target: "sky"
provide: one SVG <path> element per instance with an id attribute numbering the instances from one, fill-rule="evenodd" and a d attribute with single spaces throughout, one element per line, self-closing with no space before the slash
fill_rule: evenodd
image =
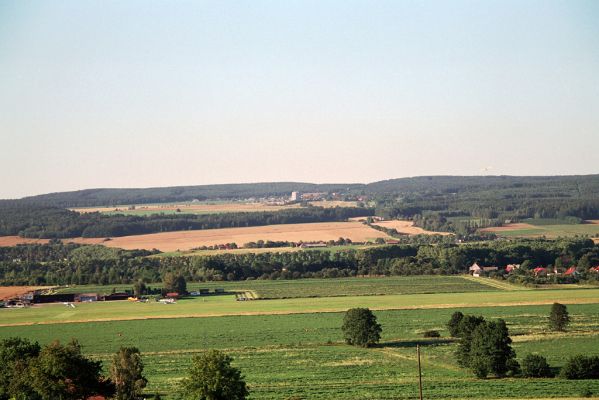
<path id="1" fill-rule="evenodd" d="M 551 175 L 599 173 L 599 1 L 566 0 L 380 1 L 326 0 L 170 1 L 2 0 L 0 4 L 0 198 L 100 187 L 144 187 L 268 181 L 363 182 L 418 175 Z"/>

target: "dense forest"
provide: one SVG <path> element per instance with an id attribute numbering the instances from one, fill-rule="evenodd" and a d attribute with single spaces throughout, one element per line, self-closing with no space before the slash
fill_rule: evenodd
<path id="1" fill-rule="evenodd" d="M 159 214 L 144 216 L 122 215 L 109 215 L 98 213 L 89 213 L 81 214 L 70 210 L 53 207 L 43 207 L 31 205 L 11 204 L 0 208 L 0 235 L 19 235 L 23 237 L 38 238 L 101 237 L 112 237 L 171 231 L 257 226 L 280 224 L 344 221 L 352 217 L 373 215 L 374 209 L 355 207 L 339 207 L 331 208 L 313 207 L 263 212 L 249 212 L 210 214 L 175 214 L 171 215 Z"/>
<path id="2" fill-rule="evenodd" d="M 489 265 L 505 266 L 510 263 L 521 263 L 527 266 L 526 270 L 539 266 L 561 266 L 578 265 L 581 272 L 581 279 L 596 279 L 595 274 L 587 273 L 588 268 L 599 264 L 599 246 L 595 246 L 590 239 L 565 239 L 555 241 L 538 240 L 496 241 L 463 245 L 447 244 L 424 245 L 416 244 L 388 245 L 373 248 L 335 252 L 323 251 L 310 251 L 237 254 L 228 253 L 207 256 L 147 257 L 153 253 L 146 251 L 128 251 L 100 246 L 84 246 L 56 241 L 46 245 L 22 245 L 14 247 L 0 247 L 0 285 L 129 284 L 141 279 L 147 282 L 158 282 L 166 272 L 181 274 L 189 281 L 268 279 L 291 279 L 321 277 L 337 277 L 366 275 L 464 274 L 473 262 Z"/>

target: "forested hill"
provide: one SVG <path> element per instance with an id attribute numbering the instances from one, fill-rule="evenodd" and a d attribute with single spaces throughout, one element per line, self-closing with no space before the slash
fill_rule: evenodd
<path id="1" fill-rule="evenodd" d="M 229 199 L 257 197 L 282 196 L 288 195 L 293 191 L 339 193 L 348 195 L 365 194 L 375 196 L 393 194 L 408 196 L 449 195 L 456 193 L 463 197 L 482 198 L 494 197 L 498 199 L 512 198 L 593 199 L 599 198 L 599 175 L 580 175 L 578 176 L 542 176 L 528 177 L 506 176 L 430 176 L 394 179 L 364 184 L 320 184 L 285 182 L 211 185 L 134 189 L 92 189 L 70 192 L 54 193 L 23 198 L 17 202 L 26 204 L 61 207 L 100 206 L 186 201 L 195 199 L 202 200 Z"/>
<path id="2" fill-rule="evenodd" d="M 62 207 L 78 207 L 172 202 L 181 202 L 194 200 L 235 199 L 241 198 L 245 199 L 253 197 L 288 196 L 292 191 L 309 192 L 346 192 L 362 188 L 364 184 L 322 184 L 283 182 L 273 183 L 255 183 L 164 187 L 133 189 L 90 189 L 77 191 L 53 193 L 22 198 L 19 202 L 38 205 Z"/>

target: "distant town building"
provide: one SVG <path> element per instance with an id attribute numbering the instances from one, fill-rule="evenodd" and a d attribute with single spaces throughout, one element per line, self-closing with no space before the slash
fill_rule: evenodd
<path id="1" fill-rule="evenodd" d="M 290 200 L 291 201 L 299 201 L 301 200 L 301 196 L 300 192 L 294 191 L 291 193 Z"/>

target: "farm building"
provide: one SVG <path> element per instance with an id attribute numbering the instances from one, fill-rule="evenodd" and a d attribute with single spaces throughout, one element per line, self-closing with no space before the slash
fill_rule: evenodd
<path id="1" fill-rule="evenodd" d="M 105 301 L 110 301 L 127 300 L 131 296 L 129 293 L 121 292 L 119 293 L 113 293 L 105 296 L 101 299 Z"/>
<path id="2" fill-rule="evenodd" d="M 571 276 L 575 276 L 579 274 L 579 273 L 576 266 L 572 266 L 566 270 L 564 274 L 564 275 Z"/>
<path id="3" fill-rule="evenodd" d="M 590 272 L 594 272 L 599 273 L 599 266 L 594 267 L 590 268 Z"/>
<path id="4" fill-rule="evenodd" d="M 322 248 L 327 247 L 327 244 L 322 242 L 318 242 L 320 243 L 302 243 L 300 246 L 300 248 Z"/>
<path id="5" fill-rule="evenodd" d="M 168 292 L 170 293 L 166 293 L 165 297 L 168 298 L 174 299 L 178 299 L 180 296 L 181 295 L 177 292 Z"/>
<path id="6" fill-rule="evenodd" d="M 508 264 L 505 269 L 507 273 L 513 272 L 514 271 L 520 268 L 520 264 Z"/>
<path id="7" fill-rule="evenodd" d="M 99 297 L 97 293 L 82 293 L 84 294 L 79 294 L 75 296 L 74 301 L 79 302 L 93 302 L 98 301 Z"/>
<path id="8" fill-rule="evenodd" d="M 537 267 L 533 269 L 533 274 L 534 272 L 535 276 L 547 275 L 547 268 L 541 267 Z"/>
<path id="9" fill-rule="evenodd" d="M 497 271 L 499 267 L 493 266 L 481 266 L 477 263 L 476 262 L 469 268 L 469 272 L 475 277 L 479 277 L 484 274 L 493 271 Z"/>

